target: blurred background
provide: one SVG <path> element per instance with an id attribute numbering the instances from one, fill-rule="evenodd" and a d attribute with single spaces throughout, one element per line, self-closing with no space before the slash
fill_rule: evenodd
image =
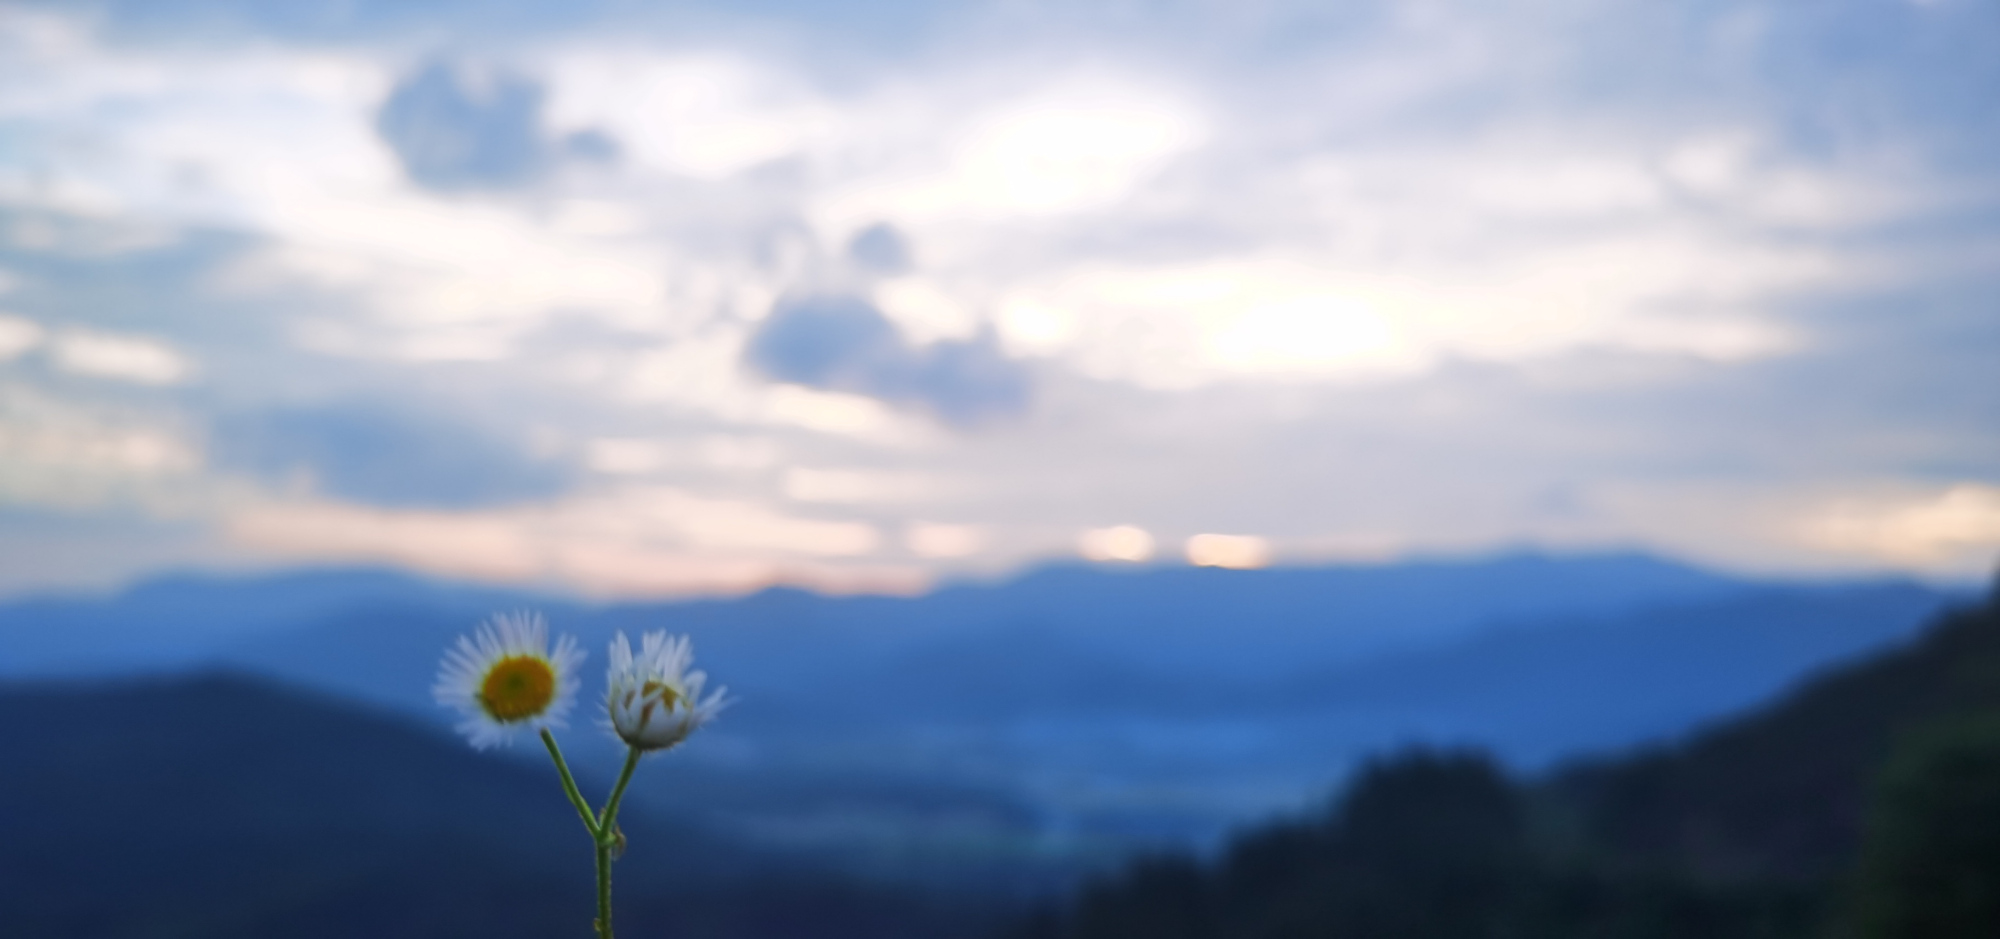
<path id="1" fill-rule="evenodd" d="M 444 646 L 497 609 L 536 608 L 600 657 L 613 632 L 681 631 L 740 704 L 638 778 L 619 888 L 627 928 L 701 937 L 1265 937 L 1994 935 L 2000 916 L 2000 627 L 1988 594 L 2000 540 L 2000 9 L 1979 0 L 1631 3 L 1614 0 L 856 1 L 389 0 L 0 2 L 0 793 L 0 916 L 34 936 L 582 935 L 589 915 L 588 846 L 533 748 L 473 754 L 428 694 Z M 585 707 L 566 739 L 600 789 L 618 756 Z"/>

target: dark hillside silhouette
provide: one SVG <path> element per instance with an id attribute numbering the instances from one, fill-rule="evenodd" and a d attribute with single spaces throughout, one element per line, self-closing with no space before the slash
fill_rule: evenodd
<path id="1" fill-rule="evenodd" d="M 99 686 L 0 686 L 0 921 L 7 936 L 132 937 L 539 937 L 587 934 L 592 910 L 589 843 L 549 767 L 470 750 L 456 738 L 238 675 L 213 674 L 184 679 Z M 983 908 L 858 884 L 826 871 L 735 850 L 690 824 L 634 814 L 620 820 L 633 845 L 620 863 L 619 909 L 632 929 L 686 937 L 946 937 L 977 933 Z M 603 780 L 584 778 L 583 785 L 602 792 Z"/>
<path id="2" fill-rule="evenodd" d="M 1510 781 L 1491 760 L 1475 752 L 1410 751 L 1372 763 L 1323 815 L 1272 824 L 1240 835 L 1211 863 L 1185 855 L 1153 857 L 1087 887 L 1068 905 L 1019 924 L 1013 939 L 1305 939 L 1406 939 L 1533 936 L 1549 939 L 1819 939 L 1991 939 L 2000 929 L 2000 592 L 1981 605 L 1948 613 L 1912 643 L 1814 678 L 1765 708 L 1661 748 L 1572 766 L 1532 785 Z"/>
<path id="3" fill-rule="evenodd" d="M 1988 712 L 1936 722 L 1901 742 L 1876 787 L 1851 896 L 1854 934 L 1871 939 L 1908 939 L 1992 935 L 2000 921 L 2000 712 Z"/>
<path id="4" fill-rule="evenodd" d="M 1991 597 L 1984 604 L 1947 613 L 1911 643 L 1865 661 L 1834 669 L 1808 682 L 1773 705 L 1672 746 L 1625 758 L 1575 767 L 1557 777 L 1553 787 L 1582 811 L 1592 842 L 1625 858 L 1680 863 L 1713 878 L 1777 877 L 1822 878 L 1841 871 L 1856 850 L 1872 782 L 1898 741 L 1932 721 L 2000 707 L 2000 608 Z"/>

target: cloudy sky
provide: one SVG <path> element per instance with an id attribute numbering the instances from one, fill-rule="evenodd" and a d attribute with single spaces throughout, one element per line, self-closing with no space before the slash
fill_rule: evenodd
<path id="1" fill-rule="evenodd" d="M 1542 547 L 1637 547 L 1749 571 L 1983 574 L 2000 558 L 2000 7 L 1985 0 L 1647 3 L 1640 0 L 1002 0 L 708 3 L 130 0 L 0 6 L 0 593 L 111 584 L 160 570 L 364 562 L 611 597 L 730 592 L 782 581 L 833 590 L 895 590 L 1067 556 L 1250 565 Z"/>

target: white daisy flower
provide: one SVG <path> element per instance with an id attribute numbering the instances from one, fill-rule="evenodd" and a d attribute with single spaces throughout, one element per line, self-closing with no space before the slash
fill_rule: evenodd
<path id="1" fill-rule="evenodd" d="M 607 704 L 612 730 L 628 745 L 640 751 L 662 750 L 675 746 L 715 715 L 725 703 L 723 688 L 702 699 L 706 676 L 702 671 L 687 671 L 692 659 L 690 640 L 685 636 L 668 637 L 664 631 L 644 634 L 641 649 L 636 659 L 622 631 L 609 646 Z"/>
<path id="2" fill-rule="evenodd" d="M 438 703 L 457 709 L 466 718 L 458 726 L 476 748 L 483 749 L 508 742 L 515 731 L 561 725 L 578 689 L 577 672 L 585 656 L 572 637 L 564 635 L 550 652 L 546 624 L 539 613 L 495 614 L 470 637 L 461 636 L 455 648 L 448 649 L 432 692 Z"/>

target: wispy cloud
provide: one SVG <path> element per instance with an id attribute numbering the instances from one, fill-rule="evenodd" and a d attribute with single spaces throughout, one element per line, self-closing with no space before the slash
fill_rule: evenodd
<path id="1" fill-rule="evenodd" d="M 1162 558 L 1204 535 L 1202 557 L 1269 560 L 1518 542 L 1647 544 L 1741 564 L 1808 568 L 1875 564 L 1967 573 L 1991 565 L 2000 537 L 1924 501 L 1996 486 L 1993 273 L 2000 246 L 1993 11 L 1987 4 L 1554 4 L 1171 5 L 1135 19 L 1116 4 L 955 4 L 826 20 L 807 10 L 712 9 L 695 23 L 588 4 L 507 3 L 461 32 L 469 8 L 361 3 L 296 15 L 227 2 L 0 7 L 0 437 L 7 504 L 107 522 L 191 519 L 190 556 L 370 557 L 463 574 L 635 591 L 741 588 L 796 573 L 817 583 L 888 583 L 1072 552 L 1128 525 Z"/>

